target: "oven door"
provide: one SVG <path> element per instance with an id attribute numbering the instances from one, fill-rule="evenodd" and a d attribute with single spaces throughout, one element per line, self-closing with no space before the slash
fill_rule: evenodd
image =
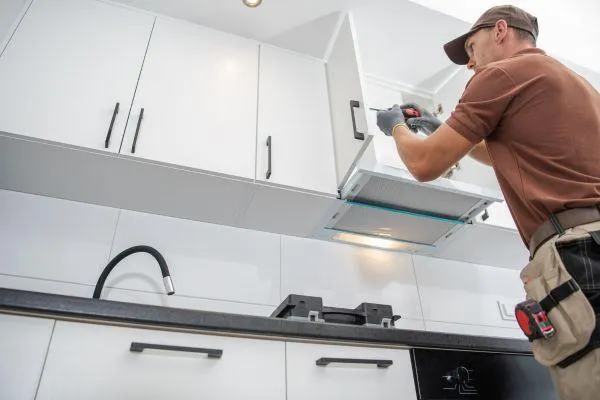
<path id="1" fill-rule="evenodd" d="M 458 399 L 513 400 L 551 400 L 558 399 L 548 370 L 536 362 L 532 355 L 524 355 L 430 349 L 411 349 L 411 358 L 418 398 L 420 400 Z"/>

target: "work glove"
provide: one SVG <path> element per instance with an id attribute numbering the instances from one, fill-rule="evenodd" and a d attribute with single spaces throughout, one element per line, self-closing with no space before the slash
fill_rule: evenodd
<path id="1" fill-rule="evenodd" d="M 410 130 L 416 133 L 420 130 L 424 132 L 427 135 L 429 135 L 439 128 L 441 125 L 443 123 L 432 114 L 424 108 L 415 103 L 405 103 L 399 107 L 404 110 L 411 108 L 419 112 L 420 117 L 407 118 L 406 123 Z"/>
<path id="2" fill-rule="evenodd" d="M 395 104 L 393 107 L 386 110 L 382 110 L 377 112 L 377 124 L 379 128 L 384 134 L 388 136 L 392 136 L 393 130 L 395 126 L 400 125 L 404 125 L 406 124 L 402 109 L 399 105 Z"/>

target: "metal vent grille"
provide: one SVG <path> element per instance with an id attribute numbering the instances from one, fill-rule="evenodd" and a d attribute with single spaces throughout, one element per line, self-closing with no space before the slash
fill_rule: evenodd
<path id="1" fill-rule="evenodd" d="M 447 234 L 462 222 L 415 214 L 415 213 L 385 209 L 372 206 L 353 203 L 348 203 L 348 207 L 343 214 L 339 214 L 331 227 L 336 230 L 369 235 L 421 244 L 432 245 Z"/>
<path id="2" fill-rule="evenodd" d="M 478 206 L 481 201 L 478 197 L 455 193 L 409 182 L 402 184 L 396 181 L 376 176 L 371 176 L 363 187 L 359 188 L 357 193 L 351 192 L 348 199 L 363 203 L 371 204 L 389 208 L 405 210 L 428 214 L 453 219 L 458 219 L 464 216 L 474 208 Z"/>

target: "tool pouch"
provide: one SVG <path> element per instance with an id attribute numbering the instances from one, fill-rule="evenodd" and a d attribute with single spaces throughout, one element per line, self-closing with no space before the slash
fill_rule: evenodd
<path id="1" fill-rule="evenodd" d="M 560 236 L 547 242 L 538 249 L 534 258 L 521 272 L 521 278 L 524 283 L 527 299 L 537 301 L 546 312 L 555 330 L 555 334 L 550 337 L 534 340 L 532 344 L 533 353 L 537 361 L 546 366 L 556 366 L 565 367 L 576 360 L 572 356 L 581 354 L 587 349 L 596 327 L 596 317 L 594 309 L 588 298 L 590 290 L 595 291 L 600 288 L 600 231 L 590 232 L 585 226 L 600 227 L 597 223 L 570 229 Z"/>

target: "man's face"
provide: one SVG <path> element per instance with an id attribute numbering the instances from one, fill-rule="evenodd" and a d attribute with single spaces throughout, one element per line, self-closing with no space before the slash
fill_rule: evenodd
<path id="1" fill-rule="evenodd" d="M 494 61 L 496 61 L 500 58 L 497 54 L 497 44 L 494 38 L 495 28 L 484 28 L 479 30 L 474 34 L 469 37 L 465 43 L 465 48 L 469 57 L 469 61 L 467 65 L 469 69 L 475 70 L 484 66 Z"/>

